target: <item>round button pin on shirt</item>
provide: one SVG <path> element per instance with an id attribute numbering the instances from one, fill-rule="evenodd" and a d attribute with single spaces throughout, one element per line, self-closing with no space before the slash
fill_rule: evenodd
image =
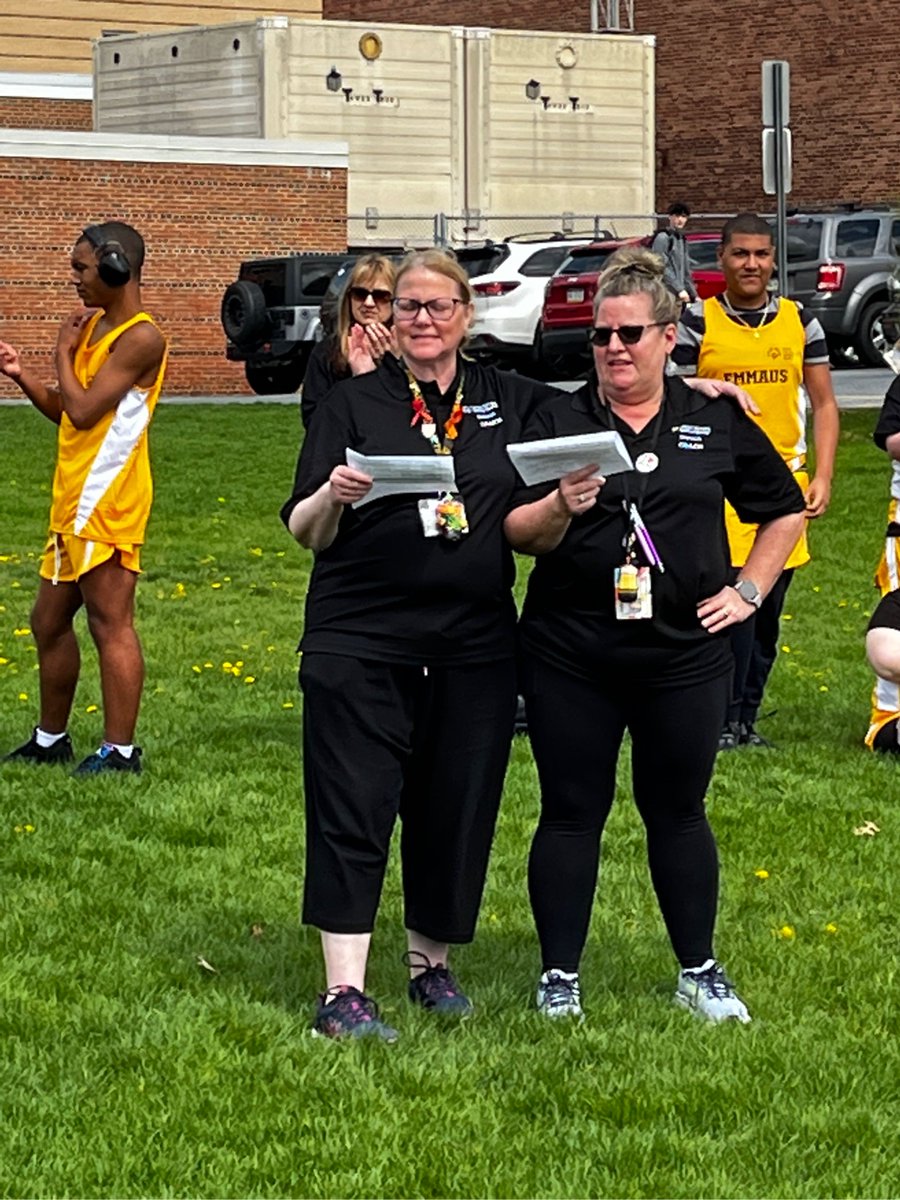
<path id="1" fill-rule="evenodd" d="M 635 462 L 635 467 L 638 472 L 645 474 L 653 472 L 659 466 L 659 460 L 657 455 L 652 452 L 647 452 L 640 455 Z"/>

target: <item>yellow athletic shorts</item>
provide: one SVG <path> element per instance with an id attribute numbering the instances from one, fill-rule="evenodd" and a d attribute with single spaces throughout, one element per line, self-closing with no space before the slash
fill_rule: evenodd
<path id="1" fill-rule="evenodd" d="M 65 582 L 76 582 L 81 576 L 110 559 L 118 552 L 120 564 L 136 574 L 140 574 L 140 545 L 106 543 L 81 538 L 75 535 L 50 532 L 42 557 L 40 567 L 40 576 L 54 583 Z"/>

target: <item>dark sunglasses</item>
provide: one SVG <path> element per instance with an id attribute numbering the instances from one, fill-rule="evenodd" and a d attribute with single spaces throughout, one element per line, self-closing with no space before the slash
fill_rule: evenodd
<path id="1" fill-rule="evenodd" d="M 595 345 L 602 347 L 609 346 L 613 333 L 617 334 L 624 345 L 634 345 L 640 341 L 646 329 L 654 327 L 664 327 L 672 322 L 652 322 L 645 325 L 622 325 L 618 327 L 596 326 L 589 332 L 589 341 Z"/>
<path id="2" fill-rule="evenodd" d="M 361 286 L 354 286 L 349 289 L 351 298 L 359 302 L 364 302 L 370 295 L 376 304 L 386 304 L 391 302 L 392 298 L 392 292 L 386 289 L 374 288 L 368 288 Z"/>

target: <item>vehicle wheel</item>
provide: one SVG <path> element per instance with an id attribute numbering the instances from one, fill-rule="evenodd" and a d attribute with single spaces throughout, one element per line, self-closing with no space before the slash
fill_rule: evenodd
<path id="1" fill-rule="evenodd" d="M 251 281 L 241 280 L 228 286 L 224 294 L 221 307 L 221 321 L 225 334 L 231 341 L 240 346 L 249 345 L 262 339 L 268 328 L 268 317 L 265 297 L 259 285 Z"/>
<path id="2" fill-rule="evenodd" d="M 884 366 L 883 353 L 891 348 L 884 326 L 883 317 L 889 306 L 885 299 L 868 305 L 861 314 L 854 344 L 861 360 L 871 366 Z"/>
<path id="3" fill-rule="evenodd" d="M 307 357 L 304 353 L 302 357 L 279 363 L 261 365 L 245 364 L 245 374 L 248 384 L 257 395 L 291 394 L 297 391 L 302 383 L 305 373 Z"/>

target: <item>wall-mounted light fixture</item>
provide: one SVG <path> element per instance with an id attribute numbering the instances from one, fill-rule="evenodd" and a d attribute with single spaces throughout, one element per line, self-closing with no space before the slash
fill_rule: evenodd
<path id="1" fill-rule="evenodd" d="M 325 78 L 326 86 L 329 91 L 335 93 L 341 90 L 342 80 L 342 75 L 334 65 Z"/>
<path id="2" fill-rule="evenodd" d="M 527 98 L 532 101 L 540 98 L 541 88 L 540 82 L 532 78 L 525 84 L 525 93 Z"/>

